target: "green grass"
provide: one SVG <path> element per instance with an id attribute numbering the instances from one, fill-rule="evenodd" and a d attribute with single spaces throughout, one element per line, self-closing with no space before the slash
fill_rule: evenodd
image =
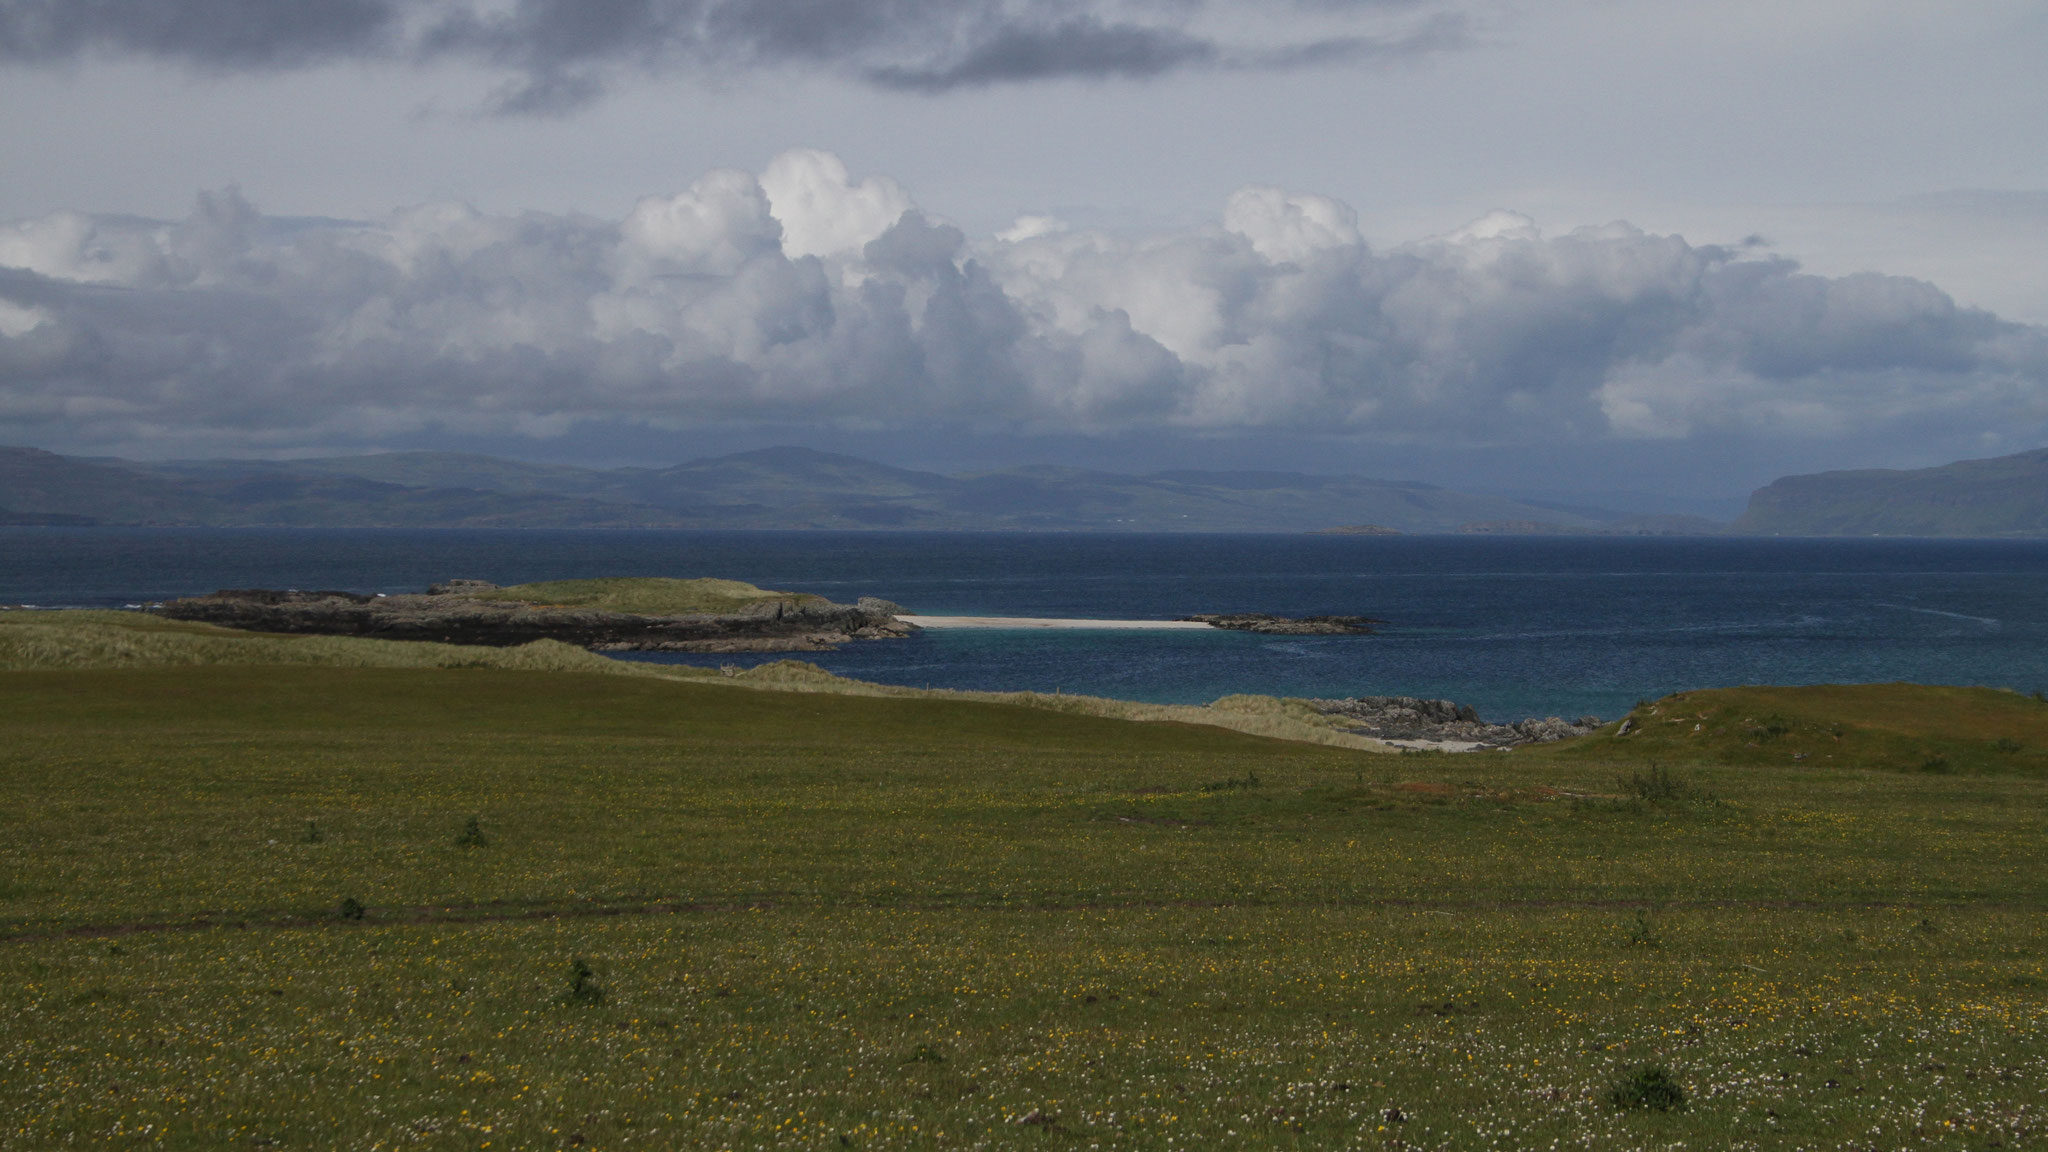
<path id="1" fill-rule="evenodd" d="M 0 1147 L 749 1148 L 2013 1148 L 2041 1140 L 2048 1073 L 2048 779 L 2026 752 L 2048 705 L 2007 695 L 1905 687 L 1700 694 L 1647 707 L 1790 719 L 1767 741 L 1642 731 L 1504 754 L 1398 756 L 983 700 L 734 689 L 733 682 L 491 667 L 245 665 L 39 669 L 0 674 Z M 1649 1064 L 1667 1067 L 1686 1096 L 1683 1110 L 1623 1109 L 1612 1093 Z M 1836 761 L 1774 753 L 1822 721 Z M 1900 768 L 1925 752 L 1951 758 L 1947 773 Z"/>
<path id="2" fill-rule="evenodd" d="M 493 668 L 534 671 L 564 671 L 670 680 L 714 680 L 725 686 L 800 693 L 1001 703 L 1072 714 L 1135 721 L 1204 724 L 1273 738 L 1388 752 L 1379 742 L 1347 734 L 1304 702 L 1235 694 L 1206 706 L 1156 705 L 1087 696 L 921 690 L 846 680 L 805 662 L 785 660 L 743 669 L 649 664 L 609 659 L 560 642 L 544 640 L 508 649 L 366 638 L 255 633 L 131 612 L 97 611 L 0 611 L 0 670 L 28 670 L 305 665 L 342 668 Z"/>
<path id="3" fill-rule="evenodd" d="M 660 577 L 629 578 L 621 577 L 553 581 L 515 585 L 475 595 L 478 599 L 511 601 L 649 615 L 721 614 L 735 612 L 754 604 L 777 599 L 801 603 L 824 603 L 822 596 L 765 590 L 744 582 L 713 578 L 684 579 Z"/>

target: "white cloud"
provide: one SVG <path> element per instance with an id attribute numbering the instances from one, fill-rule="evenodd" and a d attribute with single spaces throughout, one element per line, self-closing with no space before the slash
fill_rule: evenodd
<path id="1" fill-rule="evenodd" d="M 641 200 L 621 227 L 620 251 L 624 278 L 640 280 L 664 274 L 732 275 L 748 260 L 781 246 L 782 233 L 762 186 L 750 173 L 719 169 L 697 180 L 687 192 L 670 198 L 652 197 Z"/>
<path id="2" fill-rule="evenodd" d="M 1330 198 L 1305 194 L 1291 194 L 1277 187 L 1249 186 L 1232 193 L 1225 206 L 1223 224 L 1225 230 L 1245 237 L 1259 255 L 1272 262 L 1299 262 L 1323 250 L 1360 244 L 1356 213 L 1348 206 Z"/>
<path id="3" fill-rule="evenodd" d="M 902 187 L 879 175 L 855 183 L 833 155 L 797 151 L 774 160 L 763 175 L 712 171 L 679 195 L 644 199 L 621 220 L 424 205 L 363 225 L 316 225 L 265 218 L 231 192 L 207 196 L 178 223 L 61 213 L 0 227 L 0 441 L 135 442 L 158 436 L 282 447 L 434 428 L 549 436 L 591 420 L 677 427 L 741 419 L 876 429 L 952 425 L 996 430 L 1265 432 L 1468 445 L 1735 437 L 1903 443 L 1931 435 L 2039 435 L 2048 420 L 2048 331 L 1961 307 L 1926 281 L 1875 275 L 1814 277 L 1791 262 L 1611 225 L 1545 238 L 1527 219 L 1498 212 L 1450 235 L 1375 253 L 1359 239 L 1352 210 L 1334 200 L 1255 186 L 1231 196 L 1216 225 L 1140 237 L 1071 230 L 1036 217 L 978 243 L 922 216 Z"/>
<path id="4" fill-rule="evenodd" d="M 20 306 L 0 298 L 0 336 L 11 338 L 23 336 L 49 320 L 51 315 L 41 308 Z"/>
<path id="5" fill-rule="evenodd" d="M 1040 215 L 1025 215 L 1017 218 L 1009 227 L 994 234 L 994 239 L 1005 244 L 1015 244 L 1042 236 L 1058 234 L 1070 230 L 1066 222 L 1056 217 Z"/>
<path id="6" fill-rule="evenodd" d="M 834 154 L 813 150 L 794 150 L 777 157 L 767 167 L 760 180 L 775 219 L 782 225 L 782 250 L 789 258 L 856 255 L 866 244 L 877 238 L 914 206 L 909 196 L 894 180 L 878 176 L 853 184 L 845 164 Z"/>

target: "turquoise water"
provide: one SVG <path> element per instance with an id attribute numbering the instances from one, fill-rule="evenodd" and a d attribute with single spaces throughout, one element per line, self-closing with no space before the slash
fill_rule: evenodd
<path id="1" fill-rule="evenodd" d="M 1150 618 L 1209 611 L 1363 614 L 1389 621 L 1379 636 L 1270 638 L 1229 632 L 928 632 L 908 641 L 864 643 L 804 657 L 839 673 L 898 684 L 1077 692 L 1165 702 L 1202 702 L 1233 691 L 1317 696 L 1405 694 L 1456 698 L 1495 720 L 1532 715 L 1617 715 L 1638 698 L 1716 684 L 1907 680 L 2048 690 L 2048 541 L 1994 541 L 985 534 L 0 529 L 0 602 L 107 606 L 236 587 L 295 587 L 400 592 L 456 575 L 510 582 L 598 575 L 718 575 L 841 599 L 878 594 L 922 613 Z M 754 663 L 763 657 L 685 657 L 695 663 Z"/>

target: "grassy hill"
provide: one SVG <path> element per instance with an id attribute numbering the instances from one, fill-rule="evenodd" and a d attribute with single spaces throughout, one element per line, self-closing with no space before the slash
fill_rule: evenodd
<path id="1" fill-rule="evenodd" d="M 0 674 L 0 1147 L 839 1148 L 1272 1148 L 2021 1147 L 2044 1131 L 2048 1040 L 2048 784 L 2037 756 L 2046 704 L 2005 694 L 1910 688 L 1692 693 L 1638 709 L 1630 732 L 1509 754 L 1389 756 L 1175 723 L 1136 724 L 997 701 L 740 690 L 715 674 L 699 680 L 517 668 L 288 665 L 267 649 L 209 665 L 27 668 Z M 1683 1110 L 1631 1109 L 1612 1102 L 1647 1063 L 1665 1068 L 1687 1097 Z"/>
<path id="2" fill-rule="evenodd" d="M 1966 461 L 1919 470 L 1857 470 L 1784 477 L 1755 492 L 1744 515 L 1730 529 L 1738 533 L 1822 536 L 1857 535 L 1976 537 L 2048 535 L 2048 448 L 1999 458 Z"/>

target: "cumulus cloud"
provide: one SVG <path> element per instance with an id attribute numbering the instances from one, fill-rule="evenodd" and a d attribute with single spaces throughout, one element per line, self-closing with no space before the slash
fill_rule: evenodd
<path id="1" fill-rule="evenodd" d="M 39 63 L 99 54 L 166 59 L 214 69 L 282 69 L 347 59 L 472 60 L 507 70 L 514 77 L 499 94 L 500 111 L 546 115 L 571 110 L 599 95 L 617 71 L 709 71 L 789 65 L 834 68 L 873 86 L 927 92 L 1056 78 L 1137 79 L 1190 68 L 1280 69 L 1409 57 L 1461 47 L 1466 38 L 1464 18 L 1427 0 L 1297 0 L 1258 5 L 1248 0 L 522 0 L 0 0 L 0 61 Z M 1263 27 L 1261 37 L 1243 33 L 1246 23 Z"/>
<path id="2" fill-rule="evenodd" d="M 858 252 L 893 226 L 912 205 L 908 195 L 893 179 L 873 176 L 856 184 L 851 181 L 846 166 L 836 155 L 816 150 L 795 150 L 774 158 L 759 178 L 774 217 L 782 223 L 782 249 L 788 257 L 845 255 Z"/>
<path id="3" fill-rule="evenodd" d="M 865 429 L 946 426 L 1012 432 L 1336 433 L 1390 442 L 1490 445 L 1743 437 L 1906 442 L 1941 431 L 2036 436 L 2048 427 L 2048 331 L 1960 306 L 1927 282 L 1879 275 L 1815 277 L 1789 260 L 1611 225 L 1547 236 L 1529 219 L 1498 212 L 1448 235 L 1380 251 L 1361 240 L 1354 211 L 1334 199 L 1262 186 L 1233 193 L 1212 226 L 1142 236 L 1075 230 L 1041 216 L 979 241 L 922 212 L 904 188 L 882 176 L 855 177 L 836 156 L 803 150 L 779 157 L 762 173 L 712 171 L 680 194 L 641 200 L 622 221 L 429 205 L 363 224 L 310 226 L 267 218 L 231 190 L 202 196 L 186 220 L 167 222 L 61 213 L 0 226 L 0 442 L 338 444 L 436 429 L 498 435 L 555 435 L 585 422 L 679 428 L 748 420 Z"/>
<path id="4" fill-rule="evenodd" d="M 1292 194 L 1283 189 L 1266 186 L 1249 186 L 1233 193 L 1227 200 L 1223 216 L 1223 228 L 1247 239 L 1257 254 L 1275 263 L 1305 260 L 1321 250 L 1357 245 L 1360 240 L 1355 213 L 1350 207 L 1332 199 L 1316 195 Z"/>

